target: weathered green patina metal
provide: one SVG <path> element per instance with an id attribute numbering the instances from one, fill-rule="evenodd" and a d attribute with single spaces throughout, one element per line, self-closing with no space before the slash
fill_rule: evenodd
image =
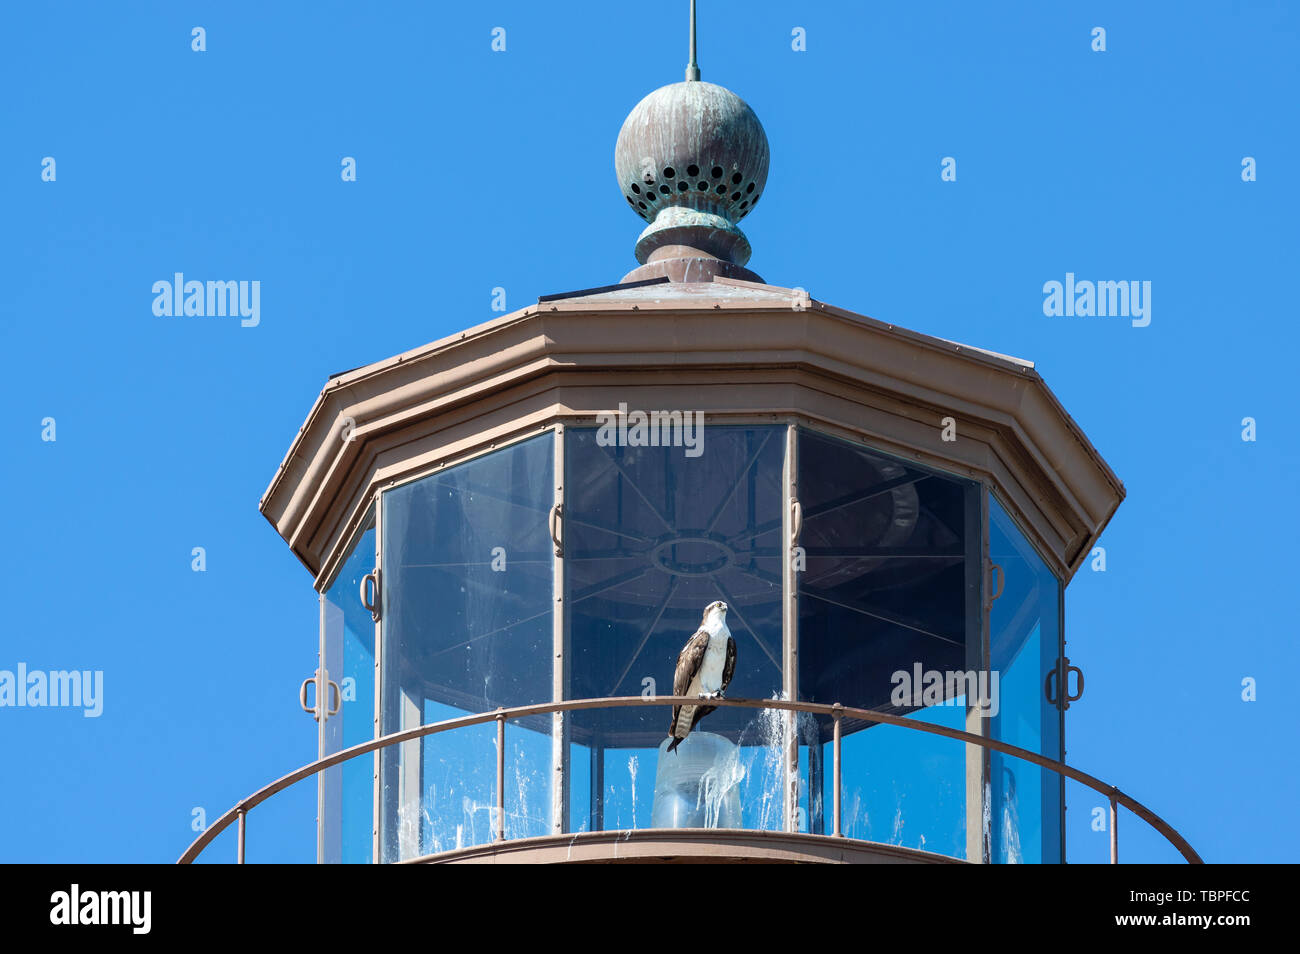
<path id="1" fill-rule="evenodd" d="M 642 280 L 666 275 L 675 281 L 709 281 L 715 274 L 758 282 L 762 279 L 744 267 L 752 252 L 747 237 L 735 224 L 752 210 L 765 188 L 769 164 L 769 144 L 764 130 L 753 110 L 733 92 L 715 84 L 692 80 L 662 87 L 649 94 L 633 109 L 622 126 L 615 149 L 616 176 L 630 208 L 649 223 L 636 242 L 635 254 L 642 267 L 628 274 L 623 281 Z"/>

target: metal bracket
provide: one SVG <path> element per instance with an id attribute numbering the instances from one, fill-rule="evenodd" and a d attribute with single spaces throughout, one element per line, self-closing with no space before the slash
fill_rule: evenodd
<path id="1" fill-rule="evenodd" d="M 789 501 L 791 525 L 791 546 L 797 546 L 802 528 L 802 508 L 798 499 L 792 496 Z"/>
<path id="2" fill-rule="evenodd" d="M 381 615 L 381 609 L 379 604 L 380 584 L 380 568 L 376 569 L 362 577 L 360 585 L 360 601 L 363 607 L 370 611 L 374 622 L 378 622 Z"/>

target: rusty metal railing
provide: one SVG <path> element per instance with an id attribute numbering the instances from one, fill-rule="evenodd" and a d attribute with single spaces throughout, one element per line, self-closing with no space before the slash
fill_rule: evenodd
<path id="1" fill-rule="evenodd" d="M 201 834 L 178 860 L 179 864 L 191 864 L 206 847 L 232 823 L 238 822 L 237 863 L 245 863 L 246 815 L 252 809 L 289 786 L 339 764 L 386 747 L 457 729 L 496 721 L 497 727 L 495 842 L 504 842 L 505 723 L 509 720 L 552 713 L 592 709 L 697 704 L 698 698 L 673 696 L 651 697 L 634 696 L 571 700 L 503 708 L 421 726 L 373 739 L 307 764 L 241 800 Z M 833 829 L 828 838 L 842 838 L 841 759 L 842 740 L 840 724 L 844 717 L 920 731 L 975 745 L 1026 761 L 1078 782 L 1108 797 L 1110 808 L 1111 864 L 1118 863 L 1117 810 L 1121 805 L 1145 821 L 1175 847 L 1189 863 L 1203 863 L 1199 855 L 1175 829 L 1148 808 L 1117 788 L 1066 764 L 1010 744 L 960 730 L 875 711 L 842 706 L 783 700 L 715 699 L 709 705 L 778 710 L 828 716 L 833 720 L 832 755 L 833 789 Z"/>

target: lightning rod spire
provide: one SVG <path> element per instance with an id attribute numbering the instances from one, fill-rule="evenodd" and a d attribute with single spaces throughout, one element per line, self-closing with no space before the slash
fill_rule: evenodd
<path id="1" fill-rule="evenodd" d="M 685 74 L 686 81 L 700 81 L 700 71 L 697 63 L 696 50 L 696 7 L 695 0 L 691 0 L 690 5 L 689 56 L 689 60 Z"/>

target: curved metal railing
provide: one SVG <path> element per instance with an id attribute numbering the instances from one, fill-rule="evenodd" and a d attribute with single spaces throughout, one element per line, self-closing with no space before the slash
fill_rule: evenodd
<path id="1" fill-rule="evenodd" d="M 496 814 L 496 842 L 504 842 L 505 722 L 545 714 L 589 709 L 696 704 L 698 698 L 673 696 L 634 696 L 572 700 L 503 708 L 421 726 L 373 739 L 305 765 L 241 800 L 201 834 L 177 861 L 181 864 L 192 863 L 205 848 L 230 825 L 238 822 L 237 863 L 244 864 L 247 812 L 289 786 L 339 764 L 386 747 L 448 731 L 495 721 L 497 725 Z M 1138 801 L 1089 774 L 1026 749 L 983 736 L 885 713 L 843 706 L 783 700 L 711 699 L 709 705 L 781 710 L 827 716 L 833 718 L 833 832 L 825 838 L 841 837 L 841 721 L 844 717 L 915 730 L 972 744 L 1026 761 L 1076 781 L 1109 798 L 1111 863 L 1118 863 L 1117 810 L 1121 805 L 1142 819 L 1169 841 L 1189 863 L 1203 863 L 1199 855 L 1173 827 Z"/>

